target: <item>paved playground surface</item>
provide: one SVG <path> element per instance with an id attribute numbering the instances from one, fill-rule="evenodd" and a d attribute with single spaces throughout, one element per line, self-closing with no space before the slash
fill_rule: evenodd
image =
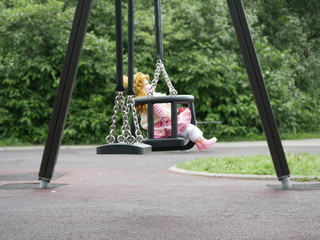
<path id="1" fill-rule="evenodd" d="M 202 152 L 193 149 L 188 152 L 158 152 L 145 155 L 95 155 L 95 146 L 77 147 L 63 146 L 60 151 L 53 179 L 47 189 L 38 189 L 39 183 L 37 177 L 44 147 L 0 148 L 0 239 L 8 240 L 83 239 L 227 239 L 294 239 L 298 240 L 320 239 L 320 183 L 293 183 L 294 189 L 285 191 L 280 189 L 280 182 L 276 180 L 256 180 L 206 177 L 181 174 L 170 171 L 169 168 L 180 162 L 189 160 L 199 157 L 220 156 L 228 154 L 241 155 L 269 153 L 266 142 L 256 142 L 252 143 L 218 143 L 210 151 Z M 303 141 L 283 141 L 285 151 L 320 153 L 320 140 L 305 140 Z"/>

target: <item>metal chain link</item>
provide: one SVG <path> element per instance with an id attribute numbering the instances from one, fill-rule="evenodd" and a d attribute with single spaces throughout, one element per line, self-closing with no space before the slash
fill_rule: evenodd
<path id="1" fill-rule="evenodd" d="M 162 69 L 161 60 L 158 60 L 156 65 L 156 69 L 154 74 L 154 78 L 151 83 L 151 86 L 148 92 L 147 91 L 147 96 L 150 97 L 152 97 L 157 85 L 157 83 L 159 79 L 160 75 L 162 71 Z"/>
<path id="2" fill-rule="evenodd" d="M 169 89 L 170 95 L 172 96 L 176 96 L 178 93 L 174 87 L 173 86 L 171 82 L 164 66 L 162 62 L 161 65 L 162 63 L 162 72 L 164 76 L 166 82 Z"/>
<path id="3" fill-rule="evenodd" d="M 157 85 L 157 83 L 159 80 L 160 75 L 161 73 L 163 74 L 171 96 L 176 96 L 178 93 L 173 86 L 171 82 L 167 73 L 164 65 L 160 59 L 157 60 L 156 69 L 154 74 L 154 78 L 151 83 L 151 87 L 147 94 L 148 97 L 152 97 Z"/>
<path id="4" fill-rule="evenodd" d="M 114 131 L 116 130 L 116 122 L 118 118 L 118 112 L 120 108 L 124 105 L 125 100 L 123 96 L 123 92 L 116 92 L 117 94 L 115 98 L 115 104 L 113 108 L 112 124 L 110 126 L 110 130 L 109 134 L 106 138 L 106 140 L 107 144 L 111 144 L 115 143 Z"/>
<path id="5" fill-rule="evenodd" d="M 128 95 L 127 105 L 131 108 L 133 119 L 133 121 L 135 129 L 135 133 L 136 139 L 135 137 L 136 142 L 137 142 L 141 143 L 143 140 L 144 139 L 140 130 L 140 128 L 137 113 L 135 105 L 134 96 L 132 95 Z"/>
<path id="6" fill-rule="evenodd" d="M 132 144 L 136 142 L 135 137 L 132 135 L 129 123 L 129 115 L 130 107 L 127 100 L 126 104 L 123 105 L 121 109 L 122 109 L 123 115 L 123 124 L 121 130 L 122 130 L 122 134 L 117 137 L 118 142 L 121 143 L 128 143 Z"/>
<path id="7" fill-rule="evenodd" d="M 126 102 L 122 92 L 117 92 L 117 96 L 115 98 L 115 104 L 113 110 L 112 123 L 110 127 L 110 132 L 106 139 L 107 144 L 113 144 L 117 141 L 118 143 L 122 143 L 133 144 L 137 142 L 141 143 L 144 139 L 141 132 L 138 118 L 134 100 L 133 95 L 129 95 Z M 118 113 L 121 108 L 123 115 L 123 124 L 121 128 L 121 134 L 115 139 L 114 133 L 116 129 L 116 122 L 118 119 Z M 134 123 L 136 137 L 131 133 L 131 129 L 129 123 L 129 113 L 131 109 Z"/>

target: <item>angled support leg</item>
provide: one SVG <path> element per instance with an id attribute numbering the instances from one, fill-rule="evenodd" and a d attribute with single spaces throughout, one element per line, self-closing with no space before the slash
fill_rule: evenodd
<path id="1" fill-rule="evenodd" d="M 52 177 L 58 154 L 61 142 L 63 130 L 64 128 L 69 105 L 70 102 L 79 61 L 87 26 L 87 24 L 91 10 L 92 0 L 78 0 L 67 50 L 60 79 L 60 81 L 55 101 L 47 138 L 45 147 L 39 172 L 40 188 L 46 188 Z"/>
<path id="2" fill-rule="evenodd" d="M 278 179 L 280 180 L 284 189 L 291 188 L 290 180 L 289 178 L 290 174 L 285 155 L 279 134 L 278 129 L 272 109 L 266 87 L 262 75 L 260 66 L 255 49 L 246 18 L 242 2 L 241 0 L 227 0 L 230 12 L 245 64 L 249 78 L 262 123 L 267 140 L 269 148 Z"/>

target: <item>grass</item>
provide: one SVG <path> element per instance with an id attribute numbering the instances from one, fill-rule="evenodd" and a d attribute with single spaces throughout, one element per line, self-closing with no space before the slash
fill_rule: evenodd
<path id="1" fill-rule="evenodd" d="M 320 138 L 320 133 L 298 133 L 296 134 L 282 134 L 281 137 L 282 140 L 296 140 L 309 139 L 313 139 Z"/>
<path id="2" fill-rule="evenodd" d="M 281 134 L 281 140 L 294 140 L 311 139 L 320 138 L 320 133 L 318 132 L 314 132 L 316 133 L 305 133 L 287 134 Z M 266 140 L 265 135 L 263 134 L 261 135 L 257 135 L 243 136 L 235 137 L 229 138 L 231 137 L 226 138 L 220 137 L 219 140 L 221 142 L 228 142 L 233 141 L 237 142 L 242 141 L 262 141 Z"/>
<path id="3" fill-rule="evenodd" d="M 270 155 L 260 155 L 238 156 L 232 156 L 228 156 L 220 157 L 198 158 L 194 160 L 178 164 L 177 167 L 183 169 L 191 171 L 196 171 L 214 173 L 239 174 L 269 175 L 275 175 L 275 172 L 271 157 Z M 320 154 L 312 155 L 308 153 L 298 154 L 293 154 L 287 153 L 286 155 L 291 175 L 304 176 L 316 176 L 312 181 L 320 181 Z M 310 178 L 301 179 L 299 180 L 306 181 Z"/>

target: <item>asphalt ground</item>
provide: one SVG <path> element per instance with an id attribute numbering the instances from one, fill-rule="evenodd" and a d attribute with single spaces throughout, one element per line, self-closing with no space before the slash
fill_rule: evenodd
<path id="1" fill-rule="evenodd" d="M 10 240 L 83 239 L 298 239 L 320 239 L 320 184 L 292 182 L 293 186 L 292 190 L 281 190 L 281 183 L 275 179 L 247 179 L 243 178 L 194 176 L 173 172 L 168 169 L 180 162 L 201 157 L 231 155 L 268 154 L 269 150 L 265 142 L 243 142 L 239 143 L 218 143 L 209 151 L 199 152 L 195 149 L 185 152 L 159 152 L 142 155 L 96 155 L 95 146 L 63 146 L 60 151 L 53 178 L 48 189 L 38 189 L 39 182 L 37 178 L 44 147 L 14 147 L 0 148 L 0 239 Z M 315 154 L 320 153 L 320 141 L 316 140 L 284 141 L 283 144 L 286 152 L 307 152 Z"/>

